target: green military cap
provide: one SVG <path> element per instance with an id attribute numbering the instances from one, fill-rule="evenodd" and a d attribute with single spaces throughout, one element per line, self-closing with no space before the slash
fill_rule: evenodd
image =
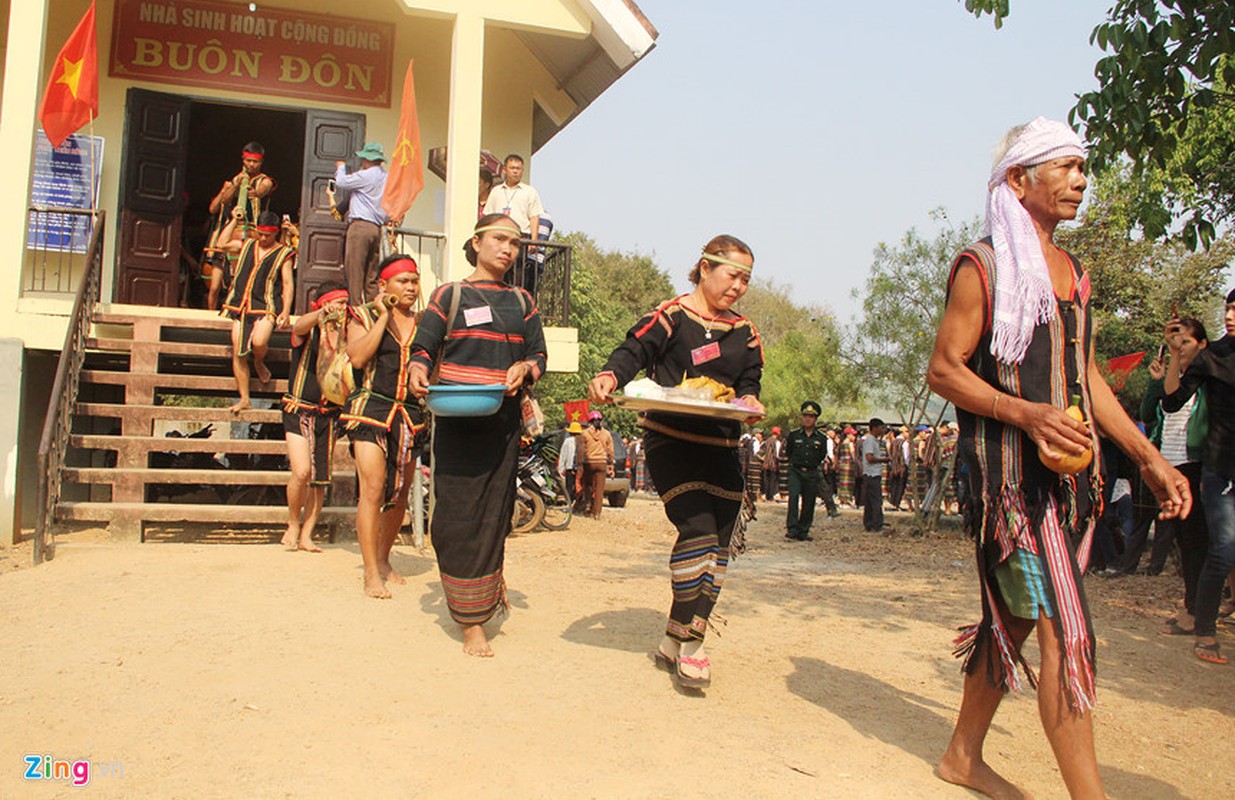
<path id="1" fill-rule="evenodd" d="M 808 414 L 818 417 L 821 412 L 821 406 L 814 401 L 807 400 L 802 404 L 800 410 L 801 414 Z"/>

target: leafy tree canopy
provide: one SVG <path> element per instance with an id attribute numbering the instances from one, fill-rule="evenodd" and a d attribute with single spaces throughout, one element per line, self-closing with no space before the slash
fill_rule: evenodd
<path id="1" fill-rule="evenodd" d="M 1091 160 L 1097 171 L 1131 162 L 1138 198 L 1132 221 L 1152 239 L 1165 235 L 1176 218 L 1182 219 L 1181 239 L 1189 248 L 1214 242 L 1217 226 L 1235 219 L 1235 72 L 1235 4 L 1227 0 L 1118 0 L 1108 11 L 1106 20 L 1093 29 L 1090 39 L 1106 53 L 1094 66 L 1099 89 L 1079 95 L 1069 120 L 1082 124 L 1092 145 Z M 965 8 L 977 16 L 991 14 L 997 28 L 1009 14 L 1009 0 L 965 0 Z"/>
<path id="2" fill-rule="evenodd" d="M 950 267 L 958 252 L 982 236 L 978 219 L 959 225 L 948 224 L 946 212 L 939 208 L 930 213 L 933 219 L 947 223 L 933 238 L 927 238 L 915 229 L 908 230 L 896 245 L 878 244 L 864 290 L 863 317 L 858 327 L 855 354 L 865 383 L 875 391 L 873 399 L 889 406 L 906 422 L 919 422 L 929 397 L 925 384 L 926 370 L 945 305 L 946 285 Z"/>

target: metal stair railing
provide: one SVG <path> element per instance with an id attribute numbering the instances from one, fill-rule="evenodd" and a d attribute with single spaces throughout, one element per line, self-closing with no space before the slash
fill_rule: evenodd
<path id="1" fill-rule="evenodd" d="M 83 365 L 94 312 L 100 295 L 105 214 L 101 210 L 97 215 L 86 258 L 86 265 L 68 323 L 64 345 L 55 376 L 37 455 L 38 484 L 35 533 L 33 544 L 33 563 L 37 565 L 54 556 L 54 544 L 51 537 L 51 528 L 61 489 L 61 473 L 72 427 L 73 411 L 78 395 L 80 373 Z"/>

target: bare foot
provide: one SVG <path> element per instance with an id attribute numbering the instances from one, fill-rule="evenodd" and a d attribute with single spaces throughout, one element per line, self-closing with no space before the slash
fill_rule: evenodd
<path id="1" fill-rule="evenodd" d="M 936 770 L 937 776 L 947 782 L 969 788 L 995 800 L 1032 800 L 1031 796 L 999 775 L 982 760 L 966 762 L 962 757 L 954 757 L 950 751 L 944 756 Z"/>
<path id="2" fill-rule="evenodd" d="M 271 374 L 269 368 L 265 365 L 263 361 L 259 361 L 255 360 L 253 366 L 255 374 L 261 384 L 267 384 L 271 379 Z"/>
<path id="3" fill-rule="evenodd" d="M 237 415 L 242 411 L 247 410 L 252 408 L 250 401 L 247 399 L 242 399 L 228 408 L 230 412 Z"/>
<path id="4" fill-rule="evenodd" d="M 379 567 L 379 571 L 383 580 L 398 585 L 402 585 L 406 584 L 405 578 L 396 571 L 388 564 Z"/>
<path id="5" fill-rule="evenodd" d="M 463 625 L 463 632 L 464 641 L 463 648 L 465 654 L 481 657 L 493 657 L 494 653 L 490 646 L 482 626 L 478 625 Z"/>
<path id="6" fill-rule="evenodd" d="M 281 540 L 281 544 L 285 549 L 292 550 L 297 550 L 297 538 L 300 532 L 298 526 L 289 524 L 287 529 Z"/>
<path id="7" fill-rule="evenodd" d="M 366 575 L 364 579 L 364 590 L 367 596 L 378 599 L 390 599 L 392 596 L 381 577 L 376 575 Z"/>
<path id="8" fill-rule="evenodd" d="M 324 551 L 314 543 L 311 538 L 302 537 L 298 545 L 298 550 L 313 553 L 320 553 Z"/>

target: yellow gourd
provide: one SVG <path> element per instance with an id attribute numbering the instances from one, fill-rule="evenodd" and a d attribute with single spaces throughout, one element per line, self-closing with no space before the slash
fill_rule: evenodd
<path id="1" fill-rule="evenodd" d="M 1057 473 L 1061 474 L 1074 475 L 1088 467 L 1092 461 L 1093 455 L 1092 447 L 1087 447 L 1083 453 L 1075 455 L 1053 451 L 1048 451 L 1039 446 L 1039 457 L 1043 464 Z M 1080 405 L 1081 399 L 1079 395 L 1072 395 L 1070 406 L 1064 410 L 1066 414 L 1080 422 L 1085 423 L 1085 417 Z"/>

